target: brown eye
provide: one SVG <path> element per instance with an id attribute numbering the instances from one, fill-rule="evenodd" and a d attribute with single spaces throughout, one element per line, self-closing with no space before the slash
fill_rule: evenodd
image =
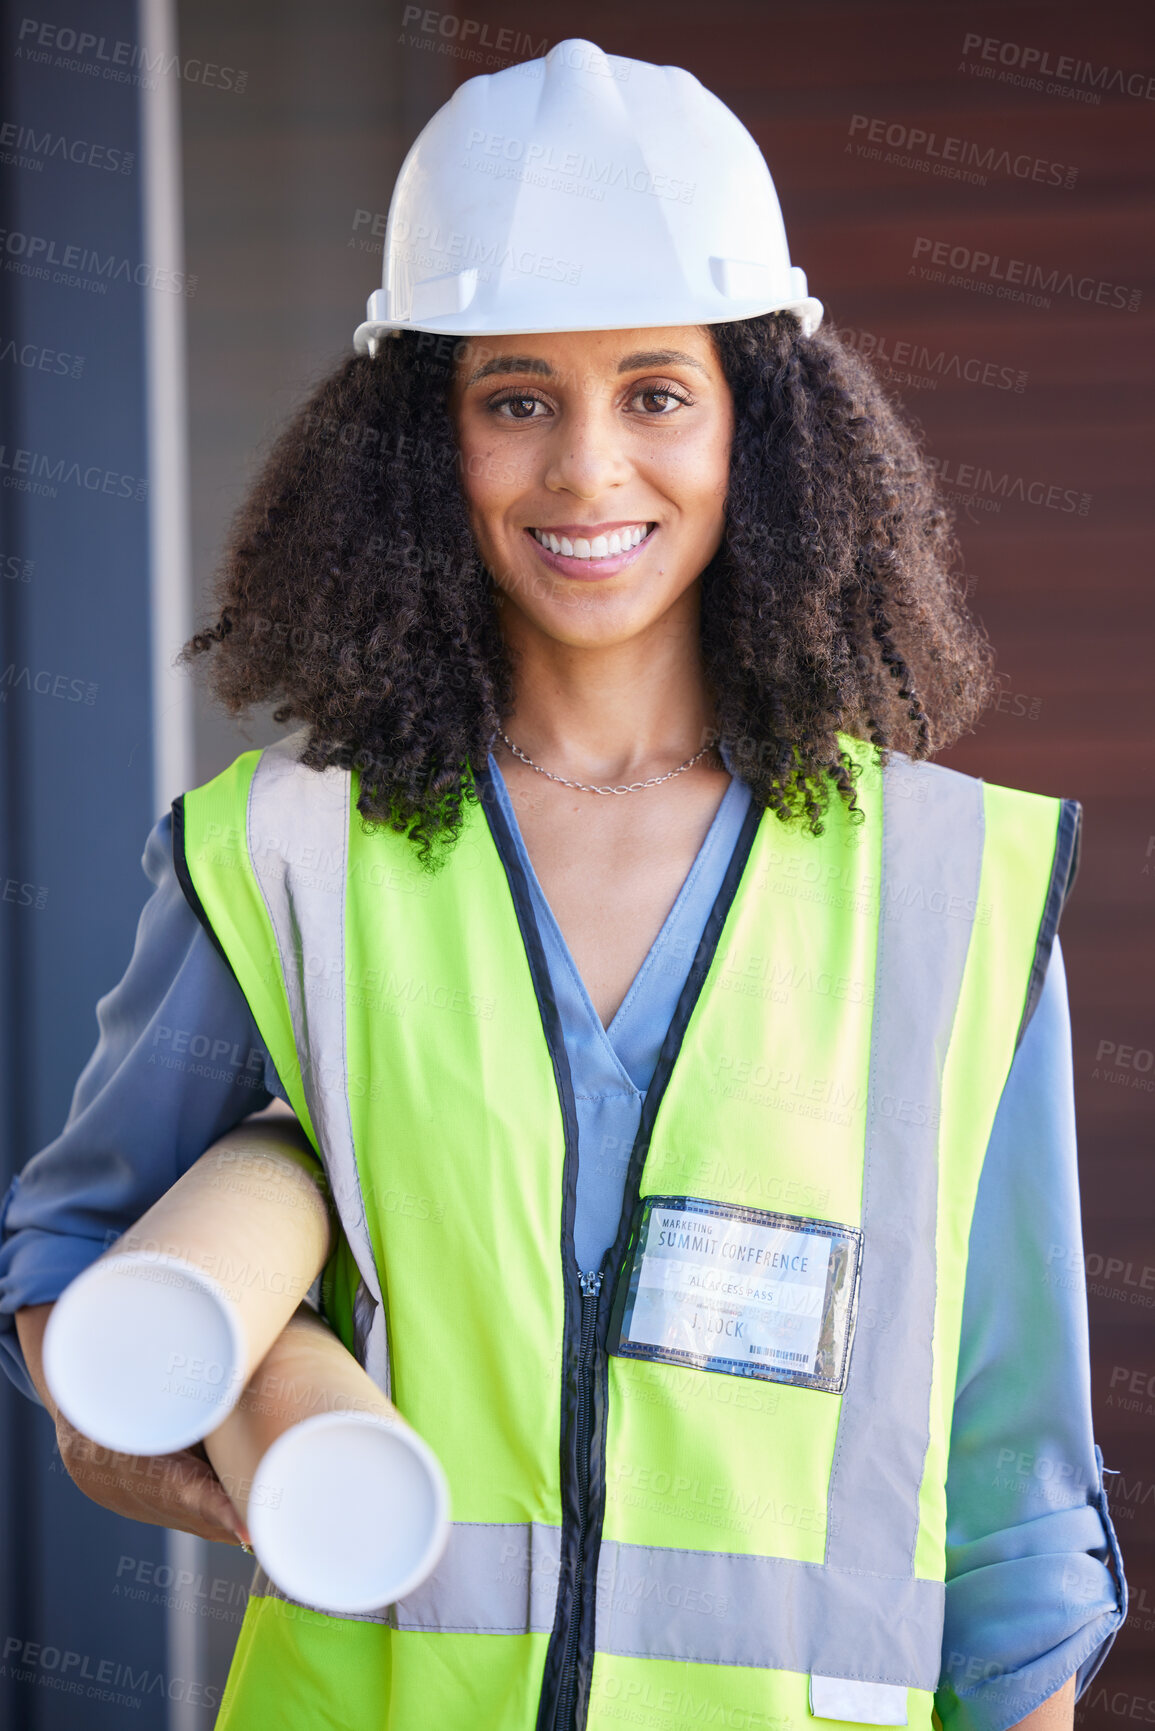
<path id="1" fill-rule="evenodd" d="M 504 418 L 524 421 L 536 417 L 534 413 L 535 407 L 542 403 L 542 399 L 532 395 L 519 395 L 515 394 L 495 399 L 490 405 L 490 411 Z M 502 413 L 508 409 L 510 414 Z"/>
<path id="2" fill-rule="evenodd" d="M 646 387 L 635 393 L 635 400 L 640 400 L 643 404 L 645 413 L 654 418 L 672 413 L 689 403 L 689 398 L 666 387 Z"/>

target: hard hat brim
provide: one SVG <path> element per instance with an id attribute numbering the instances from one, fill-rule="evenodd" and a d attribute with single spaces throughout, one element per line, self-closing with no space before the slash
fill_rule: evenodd
<path id="1" fill-rule="evenodd" d="M 729 304 L 714 316 L 678 317 L 675 309 L 659 324 L 652 316 L 643 321 L 631 321 L 619 310 L 615 313 L 563 326 L 520 323 L 502 329 L 488 324 L 481 328 L 459 314 L 418 321 L 388 320 L 367 320 L 356 328 L 353 338 L 354 349 L 359 353 L 374 353 L 370 345 L 380 338 L 406 330 L 421 331 L 464 339 L 520 334 L 551 334 L 562 331 L 584 331 L 664 328 L 681 324 L 693 325 L 734 322 L 774 312 L 790 312 L 799 318 L 804 336 L 814 335 L 824 316 L 824 304 L 812 296 L 801 300 L 769 305 L 756 300 L 744 305 Z"/>

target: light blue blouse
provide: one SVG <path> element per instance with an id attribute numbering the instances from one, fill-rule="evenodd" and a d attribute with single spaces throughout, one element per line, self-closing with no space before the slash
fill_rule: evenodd
<path id="1" fill-rule="evenodd" d="M 578 1125 L 579 1165 L 574 1229 L 575 1251 L 580 1269 L 597 1270 L 617 1231 L 630 1155 L 638 1129 L 645 1095 L 709 913 L 719 892 L 752 797 L 746 784 L 733 778 L 671 910 L 607 1030 L 602 1025 L 530 861 L 500 769 L 491 754 L 489 770 L 527 881 L 563 1030 L 573 1078 Z"/>
<path id="2" fill-rule="evenodd" d="M 972 1229 L 948 1481 L 948 1572 L 940 1713 L 946 1731 L 1006 1731 L 1075 1673 L 1080 1692 L 1101 1664 L 1125 1612 L 1125 1590 L 1091 1427 L 1086 1293 L 1050 1276 L 1081 1253 L 1070 1028 L 1062 954 L 1056 938 L 1039 1002 L 1011 1067 L 990 1138 Z M 0 1210 L 0 1358 L 13 1381 L 34 1399 L 11 1320 L 17 1308 L 57 1298 L 69 1280 L 130 1224 L 222 1133 L 284 1091 L 240 989 L 183 898 L 171 861 L 171 820 L 166 814 L 150 833 L 142 864 L 155 888 L 141 915 L 133 956 L 122 981 L 97 1005 L 99 1041 L 77 1083 L 66 1127 L 13 1181 Z M 581 1268 L 597 1268 L 616 1231 L 629 1155 L 659 1050 L 749 806 L 749 788 L 733 779 L 678 897 L 608 1030 L 603 1028 L 533 871 L 499 767 L 490 757 L 491 776 L 526 876 L 563 1029 L 576 1095 L 580 1151 L 574 1245 Z"/>

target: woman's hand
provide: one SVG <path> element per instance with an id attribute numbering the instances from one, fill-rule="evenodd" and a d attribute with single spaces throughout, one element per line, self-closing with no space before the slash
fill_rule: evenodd
<path id="1" fill-rule="evenodd" d="M 42 1372 L 42 1340 L 52 1304 L 22 1308 L 16 1315 L 17 1332 L 31 1378 L 56 1426 L 57 1442 L 63 1464 L 80 1490 L 98 1504 L 131 1519 L 185 1531 L 205 1539 L 230 1544 L 247 1544 L 250 1538 L 241 1519 L 208 1462 L 202 1444 L 167 1456 L 125 1455 L 100 1446 L 77 1430 L 54 1405 Z"/>
<path id="2" fill-rule="evenodd" d="M 96 1503 L 131 1519 L 189 1532 L 201 1538 L 229 1544 L 248 1543 L 248 1533 L 199 1445 L 167 1456 L 126 1455 L 101 1447 L 78 1431 L 58 1412 L 56 1416 L 57 1442 L 64 1465 L 79 1489 Z"/>

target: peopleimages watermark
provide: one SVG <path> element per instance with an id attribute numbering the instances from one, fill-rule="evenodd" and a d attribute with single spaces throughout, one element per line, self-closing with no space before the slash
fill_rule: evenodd
<path id="1" fill-rule="evenodd" d="M 1125 1690 L 1117 1689 L 1110 1693 L 1105 1685 L 1101 1684 L 1084 1695 L 1077 1713 L 1081 1721 L 1086 1714 L 1101 1709 L 1117 1717 L 1140 1721 L 1149 1724 L 1155 1724 L 1155 1698 L 1128 1694 Z"/>
<path id="2" fill-rule="evenodd" d="M 400 45 L 435 53 L 494 68 L 508 67 L 510 55 L 514 57 L 516 70 L 529 77 L 541 77 L 540 62 L 544 59 L 555 64 L 560 58 L 569 67 L 623 83 L 629 80 L 630 61 L 605 55 L 588 44 L 566 38 L 551 45 L 547 36 L 536 42 L 528 33 L 506 26 L 493 26 L 487 21 L 409 3 L 402 11 Z M 403 34 L 410 25 L 417 25 L 416 33 Z"/>
<path id="3" fill-rule="evenodd" d="M 1133 1519 L 1138 1508 L 1155 1503 L 1155 1481 L 1146 1483 L 1141 1479 L 1127 1480 L 1121 1473 L 1110 1491 L 1110 1509 L 1115 1520 Z"/>
<path id="4" fill-rule="evenodd" d="M 116 1570 L 116 1578 L 110 1596 L 160 1605 L 170 1609 L 195 1612 L 203 1616 L 240 1622 L 247 1604 L 250 1589 L 247 1581 L 237 1581 L 225 1576 L 218 1577 L 121 1554 Z"/>
<path id="5" fill-rule="evenodd" d="M 1138 1264 L 1132 1259 L 1095 1252 L 1084 1253 L 1081 1245 L 1073 1248 L 1060 1244 L 1051 1244 L 1048 1249 L 1043 1280 L 1045 1284 L 1065 1290 L 1076 1290 L 1084 1286 L 1089 1294 L 1147 1308 L 1155 1308 L 1155 1263 Z"/>
<path id="6" fill-rule="evenodd" d="M 949 458 L 930 456 L 926 461 L 942 486 L 957 490 L 966 496 L 966 501 L 992 513 L 1001 511 L 1003 500 L 1010 500 L 1085 517 L 1090 511 L 1092 494 L 1039 479 L 1033 479 L 1007 472 L 997 473 L 988 467 L 973 463 L 959 463 Z"/>
<path id="7" fill-rule="evenodd" d="M 82 702 L 89 706 L 95 705 L 98 685 L 63 673 L 41 669 L 34 672 L 28 665 L 19 667 L 14 662 L 6 665 L 0 672 L 0 703 L 7 702 L 10 691 L 22 689 L 72 703 Z"/>
<path id="8" fill-rule="evenodd" d="M 131 83 L 147 88 L 155 88 L 156 75 L 174 75 L 183 81 L 242 94 L 247 84 L 248 72 L 196 58 L 181 59 L 179 54 L 150 50 L 128 39 L 116 39 L 25 16 L 20 22 L 15 58 L 38 64 L 52 65 L 59 70 L 74 71 L 114 82 Z"/>
<path id="9" fill-rule="evenodd" d="M 142 502 L 147 496 L 148 484 L 146 479 L 90 464 L 83 466 L 78 462 L 21 447 L 10 448 L 0 443 L 0 486 L 48 497 L 56 497 L 60 485 L 75 486 L 83 490 Z"/>
<path id="10" fill-rule="evenodd" d="M 1036 720 L 1040 717 L 1043 704 L 1041 697 L 1004 688 L 985 704 L 983 708 L 992 708 L 999 713 L 1010 714 Z M 999 675 L 1001 679 L 1007 675 Z"/>
<path id="11" fill-rule="evenodd" d="M 1150 1049 L 1102 1038 L 1098 1043 L 1095 1064 L 1091 1079 L 1101 1080 L 1113 1086 L 1129 1087 L 1144 1092 L 1155 1092 L 1155 1053 Z"/>
<path id="12" fill-rule="evenodd" d="M 415 24 L 420 32 L 439 39 L 439 51 L 494 64 L 499 56 L 516 54 L 519 59 L 539 59 L 547 52 L 548 37 L 536 42 L 527 34 L 508 26 L 492 27 L 489 22 L 411 4 L 404 7 L 401 20 L 403 30 Z M 480 54 L 483 49 L 491 51 L 486 57 Z M 420 46 L 434 46 L 432 42 Z"/>
<path id="13" fill-rule="evenodd" d="M 47 886 L 42 886 L 15 878 L 0 876 L 0 901 L 21 906 L 29 906 L 42 910 L 47 904 L 48 892 Z"/>
<path id="14" fill-rule="evenodd" d="M 206 1033 L 159 1024 L 154 1029 L 148 1064 L 250 1089 L 261 1088 L 264 1078 L 264 1054 L 260 1047 L 245 1048 L 222 1037 L 213 1037 Z"/>
<path id="15" fill-rule="evenodd" d="M 1080 301 L 1137 312 L 1143 291 L 1090 276 L 1076 277 L 1074 273 L 979 249 L 918 235 L 913 243 L 912 260 L 925 260 L 926 264 L 911 263 L 907 275 L 918 275 L 926 280 L 977 289 L 1000 298 L 1049 307 L 1051 295 L 1068 295 Z M 948 278 L 945 273 L 948 267 L 955 274 Z"/>
<path id="16" fill-rule="evenodd" d="M 144 1697 L 152 1695 L 173 1701 L 188 1701 L 191 1705 L 216 1708 L 221 1694 L 216 1685 L 150 1671 L 145 1665 L 137 1669 L 126 1663 L 8 1634 L 4 1642 L 0 1671 L 15 1681 L 44 1684 L 72 1695 L 140 1709 Z"/>
<path id="17" fill-rule="evenodd" d="M 462 165 L 488 174 L 569 191 L 583 190 L 583 195 L 602 202 L 607 188 L 620 188 L 683 203 L 692 203 L 698 183 L 654 171 L 640 161 L 632 163 L 589 155 L 578 149 L 562 150 L 538 139 L 526 139 L 481 128 L 471 128 L 467 142 L 468 154 Z"/>
<path id="18" fill-rule="evenodd" d="M 0 363 L 8 362 L 26 369 L 48 372 L 54 375 L 79 379 L 82 375 L 86 357 L 72 355 L 40 344 L 29 342 L 18 343 L 15 338 L 0 339 Z"/>
<path id="19" fill-rule="evenodd" d="M 849 136 L 856 154 L 868 160 L 878 160 L 947 178 L 962 179 L 985 186 L 989 175 L 999 175 L 1072 189 L 1080 172 L 1075 167 L 992 145 L 982 146 L 965 139 L 879 118 L 856 114 L 850 119 Z M 881 147 L 885 144 L 888 148 L 884 157 Z"/>
<path id="20" fill-rule="evenodd" d="M 110 281 L 123 281 L 165 292 L 195 294 L 197 275 L 166 269 L 110 253 L 104 256 L 91 248 L 69 243 L 59 243 L 56 238 L 32 234 L 23 231 L 0 229 L 0 247 L 5 255 L 3 268 L 21 275 L 104 294 Z"/>
<path id="21" fill-rule="evenodd" d="M 108 172 L 132 173 L 136 155 L 131 151 L 80 139 L 73 139 L 50 131 L 38 132 L 34 127 L 13 122 L 0 122 L 0 161 L 8 166 L 42 171 L 46 160 L 55 159 Z"/>
<path id="22" fill-rule="evenodd" d="M 1086 1503 L 1095 1487 L 1084 1477 L 1085 1463 L 1070 1461 L 1043 1453 L 1037 1454 L 1002 1446 L 997 1452 L 997 1471 L 990 1485 L 991 1489 L 1033 1494 L 1046 1500 L 1068 1506 Z"/>
<path id="23" fill-rule="evenodd" d="M 1155 100 L 1155 74 L 1099 65 L 1067 55 L 1052 56 L 1051 51 L 969 31 L 964 37 L 962 49 L 963 61 L 959 69 L 969 74 L 1094 104 L 1100 103 L 1102 91 L 1111 91 L 1148 101 Z"/>
<path id="24" fill-rule="evenodd" d="M 581 277 L 581 265 L 550 253 L 541 253 L 530 247 L 511 247 L 492 238 L 426 222 L 411 224 L 399 220 L 394 226 L 391 241 L 392 252 L 412 266 L 439 274 L 467 267 L 477 268 L 480 281 L 488 282 L 494 270 L 576 285 Z M 353 235 L 347 244 L 379 255 L 383 247 L 357 232 L 369 224 L 371 236 L 385 235 L 386 214 L 359 209 L 354 212 Z M 465 157 L 461 166 L 478 166 Z"/>
<path id="25" fill-rule="evenodd" d="M 7 554 L 0 550 L 0 578 L 10 581 L 31 582 L 36 568 L 35 561 L 16 554 Z"/>
<path id="26" fill-rule="evenodd" d="M 943 349 L 933 350 L 926 344 L 847 327 L 835 329 L 833 334 L 873 364 L 885 380 L 921 389 L 937 390 L 940 379 L 952 379 L 998 390 L 1009 390 L 1022 395 L 1028 381 L 1028 372 L 1008 365 Z"/>

